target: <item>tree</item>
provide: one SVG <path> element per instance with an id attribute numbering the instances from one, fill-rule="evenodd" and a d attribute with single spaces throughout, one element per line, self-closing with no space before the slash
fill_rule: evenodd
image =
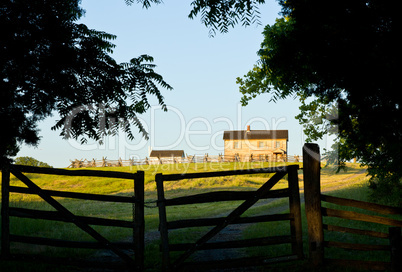
<path id="1" fill-rule="evenodd" d="M 260 13 L 258 7 L 259 4 L 263 4 L 267 0 L 195 0 L 191 3 L 192 9 L 188 16 L 190 19 L 194 19 L 197 15 L 201 14 L 201 22 L 210 29 L 210 36 L 214 36 L 217 31 L 224 33 L 228 32 L 229 27 L 233 27 L 239 23 L 240 23 L 244 26 L 248 26 L 252 24 L 260 24 Z M 126 4 L 130 5 L 133 3 L 142 3 L 144 8 L 149 8 L 152 3 L 159 4 L 163 2 L 160 0 L 125 0 Z"/>
<path id="2" fill-rule="evenodd" d="M 324 1 L 307 0 L 303 1 L 287 0 L 282 2 L 284 18 L 277 20 L 274 25 L 265 27 L 264 39 L 259 52 L 260 62 L 243 78 L 239 78 L 240 90 L 243 94 L 242 101 L 244 105 L 259 94 L 268 93 L 273 101 L 290 96 L 298 96 L 304 103 L 301 108 L 302 114 L 297 117 L 308 128 L 307 133 L 311 138 L 317 137 L 326 132 L 331 125 L 337 127 L 339 132 L 338 141 L 340 159 L 346 160 L 356 157 L 368 168 L 373 186 L 384 185 L 390 190 L 396 191 L 401 188 L 402 168 L 401 169 L 402 133 L 401 95 L 398 89 L 398 63 L 399 48 L 397 48 L 398 31 L 397 27 L 396 2 L 375 0 L 369 1 L 339 1 L 328 3 Z M 326 121 L 330 126 L 318 126 L 323 122 L 315 122 L 305 116 L 320 116 L 320 107 L 329 107 L 334 104 L 338 109 L 337 117 Z"/>
<path id="3" fill-rule="evenodd" d="M 90 139 L 101 140 L 104 135 L 117 133 L 119 129 L 123 129 L 130 139 L 134 137 L 132 123 L 147 138 L 147 134 L 136 115 L 144 112 L 150 107 L 148 95 L 156 96 L 160 104 L 166 110 L 160 89 L 173 89 L 154 69 L 153 58 L 144 54 L 125 63 L 118 64 L 111 56 L 114 46 L 111 42 L 116 36 L 104 32 L 91 29 L 76 22 L 84 13 L 79 4 L 79 0 L 72 1 L 58 0 L 47 1 L 41 0 L 5 0 L 0 3 L 1 38 L 0 43 L 0 124 L 2 128 L 0 152 L 0 163 L 10 162 L 9 157 L 16 155 L 22 143 L 36 145 L 40 139 L 37 123 L 56 112 L 60 118 L 51 129 L 60 129 L 62 137 L 72 137 L 84 142 Z"/>
<path id="4" fill-rule="evenodd" d="M 14 161 L 15 164 L 22 165 L 38 167 L 42 167 L 51 168 L 53 167 L 44 162 L 42 162 L 32 157 L 25 156 L 27 157 L 17 157 Z"/>
<path id="5" fill-rule="evenodd" d="M 399 91 L 399 50 L 398 43 L 399 37 L 397 1 L 369 0 L 341 0 L 332 2 L 315 0 L 279 0 L 283 17 L 271 26 L 266 26 L 264 33 L 264 40 L 258 53 L 260 61 L 248 74 L 238 79 L 243 104 L 263 93 L 269 94 L 272 101 L 288 97 L 298 97 L 302 101 L 301 114 L 297 117 L 305 127 L 310 139 L 315 139 L 330 131 L 335 125 L 338 130 L 338 153 L 342 161 L 355 157 L 367 167 L 374 187 L 380 183 L 390 190 L 401 192 L 402 169 L 401 164 L 402 141 L 401 106 L 402 96 Z M 201 21 L 215 33 L 215 31 L 227 32 L 229 27 L 239 23 L 247 25 L 259 19 L 258 5 L 266 2 L 263 0 L 194 0 L 191 4 L 193 8 L 189 15 L 190 19 L 201 14 Z M 318 120 L 323 120 L 323 112 L 337 106 L 337 113 L 329 115 L 338 117 L 318 123 L 303 116 L 308 115 Z M 158 0 L 136 0 L 149 6 L 151 2 L 158 3 Z M 129 3 L 135 0 L 125 0 Z"/>

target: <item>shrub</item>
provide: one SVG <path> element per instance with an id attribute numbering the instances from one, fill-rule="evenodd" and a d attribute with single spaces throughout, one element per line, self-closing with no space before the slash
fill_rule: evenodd
<path id="1" fill-rule="evenodd" d="M 26 156 L 27 157 L 17 157 L 14 161 L 15 164 L 22 165 L 40 167 L 44 167 L 51 168 L 53 167 L 44 162 L 42 162 L 34 158 Z"/>

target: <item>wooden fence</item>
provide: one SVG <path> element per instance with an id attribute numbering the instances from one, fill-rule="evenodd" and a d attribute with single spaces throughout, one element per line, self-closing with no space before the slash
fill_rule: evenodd
<path id="1" fill-rule="evenodd" d="M 14 242 L 21 243 L 71 248 L 108 249 L 120 257 L 124 266 L 137 271 L 143 271 L 144 252 L 144 172 L 131 173 L 87 170 L 70 170 L 14 165 L 2 169 L 2 186 L 1 235 L 1 257 L 14 260 L 40 261 L 53 262 L 58 264 L 95 266 L 107 267 L 114 264 L 102 263 L 86 263 L 82 260 L 78 261 L 62 259 L 41 258 L 37 256 L 17 254 L 12 254 L 10 244 Z M 49 190 L 43 190 L 22 173 L 34 173 L 56 175 L 95 177 L 106 177 L 120 179 L 126 179 L 133 182 L 134 193 L 133 197 L 94 194 Z M 72 223 L 96 240 L 95 242 L 71 241 L 11 234 L 10 223 L 10 217 L 15 217 L 59 221 Z M 127 203 L 133 205 L 133 221 L 100 218 L 75 215 L 52 197 L 58 197 L 111 202 Z M 47 211 L 23 208 L 11 207 L 9 201 L 10 193 L 33 194 L 38 195 L 57 211 Z M 133 243 L 112 243 L 89 225 L 96 225 L 127 228 L 133 229 Z M 10 186 L 10 173 L 11 173 L 28 187 Z M 135 256 L 134 260 L 126 250 L 132 251 Z"/>
<path id="2" fill-rule="evenodd" d="M 147 165 L 167 164 L 186 163 L 198 163 L 221 162 L 236 162 L 240 161 L 240 157 L 238 156 L 210 155 L 206 154 L 204 155 L 188 155 L 185 157 L 176 157 L 150 158 L 138 159 L 122 160 L 121 158 L 117 160 L 110 160 L 104 157 L 100 160 L 92 159 L 93 160 L 84 159 L 80 159 L 70 160 L 70 164 L 67 168 L 77 168 L 100 167 L 119 167 L 124 166 Z M 259 157 L 261 156 L 255 157 L 251 156 L 246 160 L 249 162 L 274 162 L 271 157 Z M 277 161 L 279 162 L 301 162 L 302 160 L 301 156 L 294 155 L 296 156 L 287 156 Z"/>
<path id="3" fill-rule="evenodd" d="M 402 215 L 402 208 L 392 207 L 321 194 L 320 185 L 320 154 L 318 145 L 314 144 L 306 144 L 303 149 L 303 155 L 304 159 L 303 168 L 304 178 L 305 208 L 308 227 L 309 249 L 310 261 L 315 267 L 329 264 L 336 265 L 353 266 L 360 269 L 364 268 L 372 270 L 383 270 L 390 269 L 394 271 L 399 271 L 402 266 L 401 230 L 402 224 L 402 220 L 391 219 L 382 215 Z M 375 251 L 389 251 L 390 262 L 382 261 L 373 261 L 334 259 L 326 257 L 325 248 L 336 248 L 340 250 Z M 343 241 L 330 241 L 324 237 L 326 232 L 336 232 L 380 238 L 389 240 L 389 244 L 387 245 L 352 243 L 347 243 Z M 389 232 L 387 233 L 370 230 L 363 230 L 349 227 L 326 224 L 323 223 L 323 218 L 334 217 L 350 220 L 347 222 L 360 221 L 374 223 L 389 226 Z M 341 207 L 352 207 L 374 212 L 380 215 L 370 215 L 358 212 L 338 209 L 326 208 L 322 207 L 322 202 L 335 204 Z"/>
<path id="4" fill-rule="evenodd" d="M 164 271 L 195 267 L 198 268 L 263 265 L 273 261 L 286 261 L 303 259 L 300 202 L 297 172 L 299 165 L 289 165 L 281 167 L 213 172 L 176 174 L 170 175 L 156 174 L 155 179 L 157 187 L 161 242 L 162 264 Z M 22 243 L 73 248 L 107 249 L 119 256 L 125 266 L 137 271 L 144 271 L 144 172 L 129 173 L 109 171 L 83 170 L 69 170 L 12 165 L 2 169 L 1 258 L 20 260 L 31 260 L 34 256 L 12 253 L 10 243 Z M 307 222 L 309 257 L 309 263 L 316 267 L 328 264 L 357 266 L 361 268 L 398 270 L 402 265 L 401 232 L 402 220 L 390 219 L 387 215 L 402 215 L 402 209 L 321 194 L 320 181 L 320 152 L 317 144 L 306 144 L 303 148 L 303 164 L 305 209 Z M 107 177 L 133 181 L 134 197 L 125 196 L 103 195 L 41 189 L 23 173 L 93 177 Z M 272 172 L 273 176 L 256 191 L 219 191 L 166 199 L 164 187 L 166 182 L 197 178 L 207 178 L 223 176 L 263 174 Z M 95 239 L 95 242 L 74 241 L 17 235 L 11 232 L 10 217 L 16 217 L 59 221 L 72 223 Z M 54 197 L 126 203 L 133 205 L 133 221 L 109 219 L 75 215 L 58 202 Z M 188 258 L 198 251 L 205 250 L 282 244 L 291 243 L 291 252 L 286 256 L 271 259 L 267 256 L 225 260 L 213 262 L 193 262 Z M 216 242 L 210 240 L 231 224 L 245 224 L 285 220 L 290 223 L 290 234 L 286 236 L 277 236 L 243 240 Z M 212 218 L 202 218 L 168 221 L 167 207 L 222 201 L 244 201 L 226 217 Z M 261 198 L 289 198 L 290 213 L 247 217 L 241 216 Z M 325 254 L 327 247 L 342 250 L 389 251 L 390 261 L 371 261 L 332 259 Z M 44 211 L 10 206 L 10 193 L 38 195 L 57 211 Z M 112 243 L 89 225 L 96 225 L 129 228 L 133 230 L 133 243 Z M 169 239 L 169 233 L 175 229 L 199 227 L 212 227 L 206 234 L 193 243 L 172 244 Z M 349 243 L 327 239 L 327 234 L 334 232 L 361 235 L 389 240 L 387 245 Z M 356 229 L 351 226 L 340 226 L 323 222 L 331 217 L 368 222 L 385 225 L 390 227 L 388 232 Z M 358 208 L 378 213 L 380 215 L 370 215 L 352 211 L 323 207 L 321 203 Z M 270 190 L 284 175 L 288 175 L 288 189 Z M 10 185 L 10 173 L 20 180 L 26 187 Z M 68 260 L 65 264 L 94 266 L 94 263 L 86 264 L 82 261 L 78 263 Z M 171 252 L 182 251 L 176 258 L 172 258 Z M 36 258 L 37 261 L 53 261 L 45 256 L 45 259 Z M 134 260 L 127 250 L 134 252 Z M 52 259 L 56 263 L 61 263 L 61 259 Z M 97 263 L 103 267 L 107 265 Z"/>
<path id="5" fill-rule="evenodd" d="M 214 172 L 175 174 L 167 175 L 157 174 L 155 178 L 157 186 L 161 241 L 163 271 L 176 271 L 182 269 L 189 269 L 189 267 L 206 268 L 240 266 L 248 266 L 265 265 L 274 261 L 276 262 L 303 259 L 302 233 L 300 203 L 297 171 L 299 167 L 297 164 L 283 167 Z M 273 173 L 275 174 L 257 190 L 249 192 L 229 191 L 218 191 L 169 199 L 165 199 L 164 183 L 186 179 L 219 177 L 237 175 L 256 174 Z M 204 250 L 231 248 L 240 248 L 280 244 L 291 243 L 293 252 L 286 256 L 271 259 L 267 256 L 250 258 L 234 259 L 193 263 L 188 261 L 190 256 L 197 251 Z M 263 237 L 257 239 L 235 240 L 219 242 L 211 242 L 212 238 L 230 224 L 246 224 L 264 222 L 280 221 L 287 219 L 290 223 L 290 234 L 286 236 Z M 226 201 L 235 201 L 235 200 L 243 202 L 226 217 L 212 218 L 199 218 L 171 221 L 167 221 L 167 211 L 166 207 L 173 206 Z M 248 217 L 240 217 L 260 199 L 289 197 L 290 212 L 286 214 L 265 215 Z M 198 227 L 211 226 L 212 229 L 194 243 L 175 244 L 169 243 L 169 230 Z M 288 175 L 288 189 L 270 190 L 284 175 Z M 170 251 L 185 251 L 179 257 L 171 261 Z"/>

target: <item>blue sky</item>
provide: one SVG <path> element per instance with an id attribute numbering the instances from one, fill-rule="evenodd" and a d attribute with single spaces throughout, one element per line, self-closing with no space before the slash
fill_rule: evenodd
<path id="1" fill-rule="evenodd" d="M 70 159 L 101 159 L 104 155 L 109 159 L 143 158 L 148 155 L 149 148 L 160 149 L 182 149 L 189 154 L 205 154 L 216 155 L 223 152 L 223 144 L 222 135 L 224 130 L 243 129 L 248 125 L 253 129 L 289 129 L 289 155 L 300 154 L 304 139 L 302 128 L 294 118 L 299 112 L 299 101 L 288 99 L 275 103 L 269 102 L 269 95 L 258 96 L 245 107 L 240 106 L 241 95 L 236 84 L 236 77 L 242 76 L 248 72 L 258 60 L 257 52 L 263 39 L 262 32 L 265 25 L 274 23 L 279 16 L 280 8 L 274 0 L 260 6 L 262 26 L 253 25 L 248 27 L 237 26 L 225 34 L 218 34 L 212 38 L 208 36 L 208 29 L 201 23 L 199 17 L 191 21 L 187 16 L 191 10 L 190 1 L 165 0 L 163 4 L 155 5 L 147 10 L 136 4 L 128 7 L 123 0 L 82 0 L 82 6 L 87 12 L 81 22 L 94 29 L 117 35 L 117 39 L 112 42 L 116 45 L 113 55 L 118 62 L 127 62 L 132 58 L 144 54 L 153 56 L 157 71 L 175 90 L 162 92 L 169 109 L 167 113 L 161 110 L 155 99 L 151 99 L 153 106 L 148 113 L 140 116 L 151 137 L 149 141 L 144 140 L 138 132 L 135 141 L 129 141 L 122 132 L 119 136 L 105 139 L 103 146 L 93 141 L 83 146 L 73 140 L 64 140 L 59 136 L 59 132 L 50 130 L 58 116 L 53 116 L 39 124 L 41 141 L 38 147 L 23 146 L 17 156 L 30 156 L 58 167 L 68 167 Z"/>

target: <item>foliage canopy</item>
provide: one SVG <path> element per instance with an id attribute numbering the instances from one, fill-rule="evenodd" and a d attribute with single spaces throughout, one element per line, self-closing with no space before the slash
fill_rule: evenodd
<path id="1" fill-rule="evenodd" d="M 259 4 L 263 4 L 267 0 L 195 0 L 191 2 L 192 9 L 188 16 L 191 20 L 200 15 L 202 23 L 210 29 L 210 36 L 214 36 L 217 31 L 224 33 L 228 32 L 229 28 L 239 24 L 246 26 L 253 24 L 260 24 L 260 13 L 258 7 Z M 159 4 L 163 2 L 160 0 L 125 0 L 126 4 L 138 3 L 142 3 L 144 8 L 149 8 L 152 3 Z"/>
<path id="2" fill-rule="evenodd" d="M 85 13 L 79 6 L 80 0 L 67 1 L 63 0 L 44 1 L 40 0 L 7 0 L 0 3 L 0 13 L 1 37 L 0 44 L 0 124 L 2 128 L 0 154 L 3 163 L 11 156 L 16 155 L 22 143 L 36 145 L 40 140 L 37 123 L 55 112 L 61 117 L 51 129 L 60 129 L 63 137 L 72 137 L 84 142 L 91 138 L 100 141 L 104 135 L 117 133 L 119 129 L 123 129 L 129 138 L 133 138 L 132 125 L 133 123 L 146 138 L 147 134 L 136 115 L 144 112 L 150 107 L 148 95 L 156 96 L 159 103 L 166 110 L 160 89 L 173 89 L 154 69 L 153 58 L 147 54 L 132 59 L 128 62 L 119 64 L 111 56 L 114 46 L 111 41 L 117 37 L 111 34 L 89 28 L 85 25 L 76 22 Z"/>
<path id="3" fill-rule="evenodd" d="M 284 18 L 278 19 L 274 25 L 265 27 L 264 40 L 258 53 L 260 61 L 248 74 L 238 80 L 243 97 L 243 104 L 260 94 L 268 93 L 273 101 L 290 96 L 297 97 L 302 101 L 301 114 L 297 117 L 304 126 L 311 140 L 315 140 L 336 127 L 338 134 L 338 155 L 341 160 L 348 160 L 355 157 L 367 167 L 374 183 L 375 179 L 400 188 L 402 175 L 401 160 L 402 143 L 401 104 L 402 97 L 398 89 L 398 56 L 400 51 L 397 47 L 398 32 L 397 25 L 396 2 L 375 0 L 367 1 L 351 1 L 345 0 L 328 3 L 324 1 L 309 0 L 299 1 L 280 1 Z"/>

